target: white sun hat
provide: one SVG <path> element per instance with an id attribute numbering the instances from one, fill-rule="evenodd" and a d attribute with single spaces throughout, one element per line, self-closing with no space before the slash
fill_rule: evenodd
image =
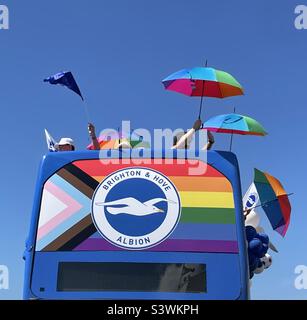
<path id="1" fill-rule="evenodd" d="M 70 145 L 74 147 L 74 143 L 73 139 L 69 138 L 61 138 L 61 139 L 56 145 L 56 147 L 63 145 Z"/>

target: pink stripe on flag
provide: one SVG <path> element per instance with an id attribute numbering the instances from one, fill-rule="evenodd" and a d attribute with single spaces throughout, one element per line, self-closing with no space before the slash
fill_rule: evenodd
<path id="1" fill-rule="evenodd" d="M 44 188 L 62 202 L 67 206 L 67 208 L 57 214 L 56 216 L 51 219 L 45 224 L 39 228 L 37 238 L 39 240 L 51 231 L 56 227 L 66 220 L 75 213 L 79 211 L 82 207 L 82 205 L 81 205 L 61 189 L 51 182 L 47 181 Z"/>

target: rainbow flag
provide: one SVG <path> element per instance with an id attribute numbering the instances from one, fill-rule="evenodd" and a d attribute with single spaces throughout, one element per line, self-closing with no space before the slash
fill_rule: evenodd
<path id="1" fill-rule="evenodd" d="M 207 252 L 238 253 L 238 248 L 233 191 L 230 181 L 221 173 L 208 164 L 206 172 L 200 176 L 190 176 L 189 171 L 191 164 L 186 160 L 181 160 L 181 164 L 168 164 L 166 160 L 161 159 L 161 163 L 157 164 L 150 159 L 142 159 L 147 162 L 143 166 L 160 172 L 169 178 L 175 186 L 179 193 L 182 205 L 180 220 L 175 229 L 168 238 L 159 244 L 143 251 L 170 252 Z M 95 190 L 101 181 L 110 174 L 118 170 L 134 166 L 133 162 L 105 165 L 98 159 L 76 161 L 64 167 L 47 181 L 43 194 L 36 250 L 43 251 L 122 251 L 126 250 L 113 245 L 102 237 L 97 231 L 91 218 L 91 200 Z M 50 213 L 50 201 L 55 198 L 64 200 L 66 205 L 64 209 L 59 206 L 59 212 Z"/>

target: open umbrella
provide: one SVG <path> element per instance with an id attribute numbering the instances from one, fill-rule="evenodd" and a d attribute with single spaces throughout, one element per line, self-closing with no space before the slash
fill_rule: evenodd
<path id="1" fill-rule="evenodd" d="M 200 119 L 203 98 L 204 96 L 208 97 L 223 98 L 240 95 L 243 95 L 243 88 L 235 78 L 228 73 L 213 68 L 207 67 L 197 67 L 189 69 L 184 69 L 174 73 L 162 80 L 165 89 L 184 94 L 184 95 L 201 97 L 200 106 L 199 117 Z"/>
<path id="2" fill-rule="evenodd" d="M 129 137 L 130 136 L 123 132 L 113 132 L 113 131 L 108 134 L 101 135 L 101 136 L 97 138 L 101 150 L 104 149 L 117 149 L 119 144 L 121 143 L 125 143 L 130 144 L 132 148 L 148 148 L 150 147 L 150 143 L 145 141 L 143 141 L 142 137 L 135 138 Z M 94 147 L 92 143 L 86 147 L 89 150 L 94 150 Z"/>
<path id="3" fill-rule="evenodd" d="M 284 237 L 287 231 L 290 221 L 291 207 L 287 192 L 285 190 L 279 180 L 265 172 L 255 169 L 254 182 L 263 208 L 274 230 L 281 234 Z"/>
<path id="4" fill-rule="evenodd" d="M 136 147 L 136 146 L 139 142 L 127 139 L 118 139 L 104 140 L 100 138 L 97 139 L 99 144 L 100 150 L 107 149 L 118 149 L 119 144 L 121 143 L 125 143 L 128 145 L 130 144 L 132 148 Z M 93 150 L 95 149 L 92 143 L 86 148 L 89 150 Z"/>
<path id="5" fill-rule="evenodd" d="M 225 114 L 216 116 L 210 119 L 205 122 L 203 128 L 210 131 L 220 133 L 225 133 L 247 135 L 253 135 L 264 136 L 267 134 L 265 130 L 259 122 L 252 118 L 242 115 L 233 113 L 231 114 Z"/>

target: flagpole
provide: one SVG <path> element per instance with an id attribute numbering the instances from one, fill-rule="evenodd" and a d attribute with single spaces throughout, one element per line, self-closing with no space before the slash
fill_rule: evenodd
<path id="1" fill-rule="evenodd" d="M 205 80 L 203 80 L 202 83 L 201 99 L 200 101 L 199 114 L 198 119 L 200 120 L 201 118 L 202 108 L 203 104 L 204 92 L 205 87 L 204 89 Z M 206 60 L 205 67 L 206 69 L 208 66 L 208 60 Z"/>
<path id="2" fill-rule="evenodd" d="M 90 120 L 89 110 L 87 102 L 86 103 L 85 99 L 83 99 L 83 104 L 86 118 L 88 123 L 91 123 Z"/>
<path id="3" fill-rule="evenodd" d="M 82 96 L 83 105 L 86 119 L 87 123 L 87 128 L 91 122 L 90 119 L 89 110 L 88 105 L 84 98 Z M 88 138 L 87 138 L 89 142 L 91 141 L 89 135 Z"/>

